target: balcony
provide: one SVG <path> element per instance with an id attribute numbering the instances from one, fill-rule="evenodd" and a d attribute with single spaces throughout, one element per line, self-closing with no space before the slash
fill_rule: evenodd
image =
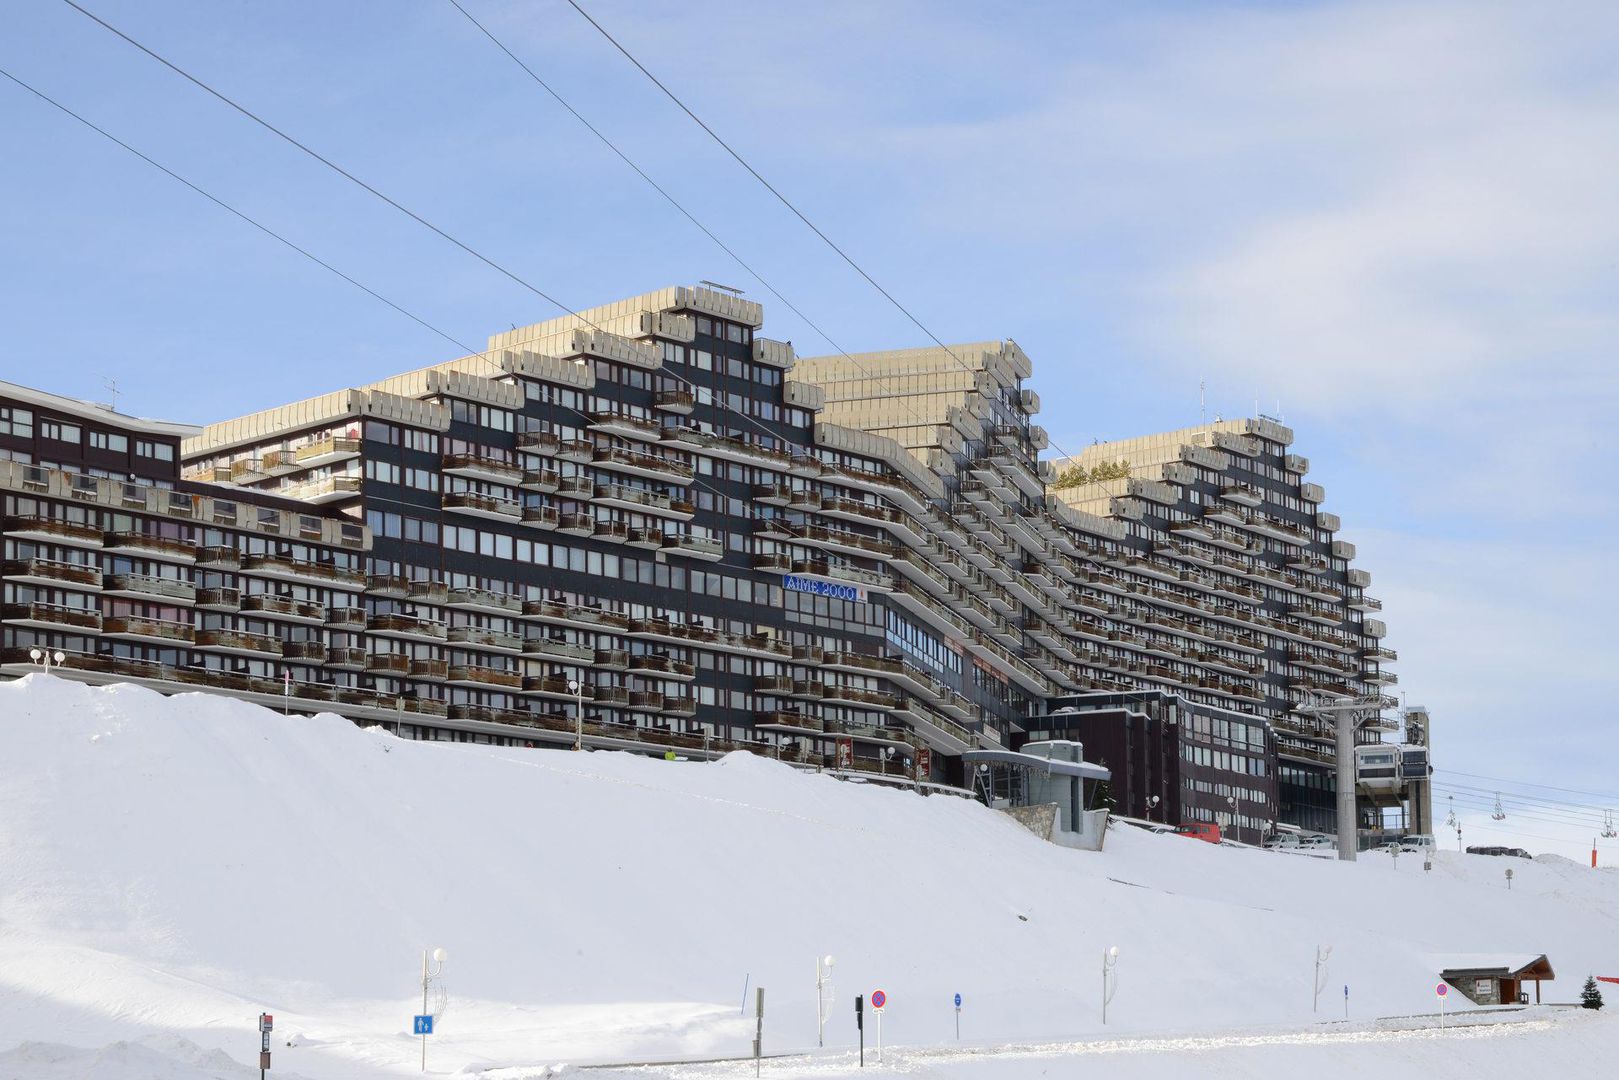
<path id="1" fill-rule="evenodd" d="M 1366 646 L 1359 651 L 1362 658 L 1390 663 L 1399 661 L 1396 650 L 1381 646 Z"/>
<path id="2" fill-rule="evenodd" d="M 322 505 L 360 496 L 363 492 L 363 478 L 358 475 L 343 474 L 327 476 L 284 487 L 279 493 L 284 497 L 315 505 Z"/>
<path id="3" fill-rule="evenodd" d="M 724 548 L 720 541 L 709 537 L 687 533 L 664 535 L 661 539 L 661 549 L 669 554 L 678 555 L 709 561 L 717 561 L 724 557 Z"/>
<path id="4" fill-rule="evenodd" d="M 570 679 L 560 676 L 549 675 L 547 676 L 524 676 L 521 680 L 520 691 L 525 694 L 558 698 L 573 701 L 577 697 L 583 700 L 593 700 L 595 689 L 591 685 L 578 684 L 578 690 L 569 687 Z"/>
<path id="5" fill-rule="evenodd" d="M 591 628 L 600 628 L 621 632 L 629 627 L 630 621 L 628 617 L 598 608 L 584 607 L 557 600 L 525 601 L 522 614 L 524 618 L 570 626 L 581 626 Z"/>
<path id="6" fill-rule="evenodd" d="M 417 617 L 400 614 L 384 614 L 367 617 L 365 631 L 372 636 L 405 640 L 421 640 L 443 642 L 447 636 L 445 627 L 441 624 Z"/>
<path id="7" fill-rule="evenodd" d="M 18 560 L 9 560 L 0 565 L 0 575 L 14 582 L 52 587 L 63 587 L 93 590 L 102 588 L 102 574 L 99 569 L 77 563 L 39 558 Z"/>
<path id="8" fill-rule="evenodd" d="M 109 616 L 100 621 L 103 637 L 140 642 L 191 645 L 197 635 L 190 624 L 131 615 L 127 616 Z"/>
<path id="9" fill-rule="evenodd" d="M 821 700 L 828 704 L 841 704 L 867 708 L 883 711 L 891 711 L 898 708 L 902 702 L 900 696 L 894 693 L 832 684 L 824 686 Z"/>
<path id="10" fill-rule="evenodd" d="M 593 411 L 588 414 L 591 429 L 634 439 L 656 441 L 662 437 L 663 428 L 657 421 L 625 413 L 606 411 Z"/>
<path id="11" fill-rule="evenodd" d="M 515 501 L 473 491 L 452 491 L 442 494 L 441 504 L 444 510 L 492 520 L 512 521 L 522 519 L 522 507 Z"/>
<path id="12" fill-rule="evenodd" d="M 240 607 L 242 595 L 239 589 L 230 587 L 214 587 L 197 590 L 195 605 L 200 611 L 237 612 Z"/>
<path id="13" fill-rule="evenodd" d="M 817 735 L 824 732 L 825 725 L 822 719 L 797 710 L 779 710 L 762 713 L 756 718 L 753 725 L 756 729 L 774 731 L 786 734 L 806 734 Z"/>
<path id="14" fill-rule="evenodd" d="M 243 596 L 240 610 L 244 613 L 258 614 L 267 619 L 317 624 L 325 622 L 326 610 L 322 603 L 296 600 L 290 597 L 262 593 Z"/>
<path id="15" fill-rule="evenodd" d="M 556 529 L 560 523 L 560 513 L 555 507 L 547 506 L 527 506 L 522 509 L 521 520 L 524 525 L 537 528 Z"/>
<path id="16" fill-rule="evenodd" d="M 330 437 L 303 445 L 294 451 L 294 459 L 300 467 L 308 468 L 336 463 L 358 457 L 361 452 L 361 440 L 354 438 Z"/>
<path id="17" fill-rule="evenodd" d="M 560 442 L 555 456 L 561 461 L 566 461 L 585 465 L 591 461 L 595 448 L 593 443 L 587 439 L 570 439 Z"/>
<path id="18" fill-rule="evenodd" d="M 410 663 L 408 674 L 410 678 L 430 682 L 442 682 L 446 680 L 449 672 L 449 665 L 447 661 L 441 659 L 423 658 L 413 658 Z"/>
<path id="19" fill-rule="evenodd" d="M 578 536 L 589 536 L 595 531 L 596 525 L 594 518 L 587 513 L 574 512 L 560 514 L 555 530 L 562 533 Z"/>
<path id="20" fill-rule="evenodd" d="M 691 391 L 682 389 L 661 390 L 655 394 L 653 408 L 658 411 L 679 415 L 689 415 L 695 408 L 695 398 Z"/>
<path id="21" fill-rule="evenodd" d="M 325 586 L 331 588 L 359 590 L 365 587 L 365 576 L 361 571 L 323 562 L 315 562 L 278 555 L 261 554 L 244 556 L 241 561 L 241 573 L 268 579 Z"/>
<path id="22" fill-rule="evenodd" d="M 517 438 L 517 447 L 520 452 L 544 456 L 553 456 L 561 449 L 561 438 L 554 433 L 542 431 L 521 432 Z"/>
<path id="23" fill-rule="evenodd" d="M 594 451 L 593 463 L 597 469 L 615 471 L 642 478 L 672 484 L 682 485 L 690 483 L 694 477 L 692 465 L 653 454 L 620 448 L 599 448 Z"/>
<path id="24" fill-rule="evenodd" d="M 5 531 L 16 539 L 33 539 L 85 547 L 100 548 L 103 543 L 103 534 L 101 530 L 91 525 L 57 519 L 43 515 L 18 515 L 7 517 L 4 522 Z"/>
<path id="25" fill-rule="evenodd" d="M 473 626 L 462 625 L 448 627 L 446 641 L 448 645 L 470 650 L 489 651 L 500 653 L 516 653 L 523 650 L 525 643 L 520 635 Z"/>
<path id="26" fill-rule="evenodd" d="M 159 576 L 136 574 L 112 574 L 105 577 L 103 585 L 103 594 L 109 596 L 120 596 L 166 604 L 187 605 L 194 604 L 197 598 L 197 590 L 191 583 Z"/>
<path id="27" fill-rule="evenodd" d="M 525 656 L 536 658 L 543 658 L 565 663 L 591 664 L 601 652 L 592 646 L 548 637 L 532 637 L 523 641 L 522 650 Z"/>
<path id="28" fill-rule="evenodd" d="M 195 632 L 195 647 L 198 651 L 246 657 L 281 657 L 281 643 L 275 636 L 228 629 L 206 629 Z"/>
<path id="29" fill-rule="evenodd" d="M 1354 610 L 1362 612 L 1380 612 L 1383 608 L 1383 601 L 1363 594 L 1358 596 L 1352 596 L 1346 602 L 1346 606 Z"/>
<path id="30" fill-rule="evenodd" d="M 328 629 L 352 632 L 360 632 L 366 628 L 367 614 L 362 606 L 337 607 L 333 606 L 326 609 L 325 616 L 325 625 Z"/>
<path id="31" fill-rule="evenodd" d="M 627 542 L 630 530 L 630 526 L 618 521 L 597 521 L 593 535 L 598 541 L 622 544 Z"/>
<path id="32" fill-rule="evenodd" d="M 556 468 L 543 467 L 538 469 L 532 469 L 524 472 L 519 486 L 525 490 L 544 493 L 554 493 L 558 491 L 562 482 L 561 473 Z"/>
<path id="33" fill-rule="evenodd" d="M 614 483 L 596 485 L 592 495 L 592 500 L 602 505 L 634 510 L 649 514 L 681 520 L 689 520 L 695 513 L 695 505 L 690 502 L 659 493 Z"/>
<path id="34" fill-rule="evenodd" d="M 660 529 L 641 527 L 631 527 L 625 542 L 630 546 L 649 550 L 657 550 L 662 548 L 664 541 L 664 534 Z"/>
<path id="35" fill-rule="evenodd" d="M 695 678 L 695 667 L 691 664 L 664 656 L 648 654 L 630 656 L 628 669 L 630 673 L 644 676 L 687 681 Z"/>
<path id="36" fill-rule="evenodd" d="M 441 471 L 446 475 L 510 486 L 515 486 L 522 481 L 524 473 L 522 468 L 511 462 L 482 455 L 462 453 L 458 454 L 447 454 L 442 457 Z"/>
<path id="37" fill-rule="evenodd" d="M 451 665 L 448 670 L 447 682 L 451 685 L 475 688 L 495 689 L 514 692 L 520 692 L 523 688 L 524 678 L 519 673 L 480 665 Z"/>
<path id="38" fill-rule="evenodd" d="M 103 539 L 105 549 L 136 553 L 165 560 L 186 563 L 195 562 L 197 547 L 194 541 L 135 531 L 108 532 Z"/>
<path id="39" fill-rule="evenodd" d="M 103 624 L 100 614 L 96 611 L 42 603 L 22 604 L 8 604 L 0 609 L 0 619 L 9 626 L 28 627 L 40 629 L 98 633 Z"/>
<path id="40" fill-rule="evenodd" d="M 367 673 L 385 675 L 408 676 L 411 666 L 411 659 L 408 655 L 396 653 L 368 653 L 364 662 L 364 669 Z"/>
<path id="41" fill-rule="evenodd" d="M 522 599 L 515 595 L 474 588 L 455 588 L 447 590 L 443 598 L 437 602 L 452 608 L 495 612 L 504 615 L 514 615 L 521 611 Z"/>
<path id="42" fill-rule="evenodd" d="M 366 650 L 361 648 L 328 646 L 325 653 L 324 666 L 335 670 L 358 671 L 365 669 L 367 657 Z"/>
<path id="43" fill-rule="evenodd" d="M 197 546 L 195 553 L 195 563 L 200 568 L 223 571 L 233 571 L 240 568 L 242 555 L 235 547 L 226 545 Z"/>
<path id="44" fill-rule="evenodd" d="M 297 641 L 285 640 L 280 643 L 281 656 L 284 660 L 318 664 L 323 664 L 327 656 L 327 647 L 319 640 L 307 640 Z"/>
<path id="45" fill-rule="evenodd" d="M 1228 480 L 1222 484 L 1221 496 L 1225 499 L 1251 508 L 1261 505 L 1264 501 L 1264 492 L 1250 484 L 1240 481 Z"/>

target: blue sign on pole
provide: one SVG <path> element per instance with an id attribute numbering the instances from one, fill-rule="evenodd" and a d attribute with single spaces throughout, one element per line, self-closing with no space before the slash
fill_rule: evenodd
<path id="1" fill-rule="evenodd" d="M 954 995 L 954 1004 L 956 1008 L 960 1008 L 962 1004 L 962 996 L 959 992 Z"/>
<path id="2" fill-rule="evenodd" d="M 413 1017 L 414 1022 L 413 1035 L 429 1035 L 433 1033 L 433 1019 L 432 1015 L 417 1015 Z"/>

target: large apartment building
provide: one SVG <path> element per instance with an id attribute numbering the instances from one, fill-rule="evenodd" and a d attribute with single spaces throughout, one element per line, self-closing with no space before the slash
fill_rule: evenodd
<path id="1" fill-rule="evenodd" d="M 1172 753 L 1185 766 L 1115 791 L 1190 820 L 1218 813 L 1249 840 L 1280 823 L 1331 827 L 1333 743 L 1297 706 L 1375 693 L 1393 681 L 1367 582 L 1283 426 L 1265 419 L 1227 422 L 1089 448 L 1078 458 L 1045 462 L 1029 359 L 1013 341 L 805 359 L 763 335 L 761 305 L 716 289 L 678 287 L 495 335 L 483 354 L 196 429 L 135 420 L 86 404 L 0 384 L 0 491 L 4 491 L 4 673 L 33 670 L 33 651 L 63 653 L 63 674 L 209 687 L 385 724 L 406 737 L 606 746 L 711 755 L 741 747 L 795 762 L 960 786 L 962 752 L 1084 732 L 1118 776 L 1147 767 L 1136 755 Z M 1105 717 L 1144 691 L 1176 718 L 1172 740 L 1111 740 Z"/>

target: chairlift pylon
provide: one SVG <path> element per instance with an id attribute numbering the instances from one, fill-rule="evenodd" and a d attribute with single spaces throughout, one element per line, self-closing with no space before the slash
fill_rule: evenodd
<path id="1" fill-rule="evenodd" d="M 1507 816 L 1502 804 L 1499 793 L 1496 793 L 1492 815 L 1492 819 L 1497 821 L 1504 820 Z"/>
<path id="2" fill-rule="evenodd" d="M 1619 837 L 1619 830 L 1616 830 L 1615 823 L 1614 814 L 1612 810 L 1607 810 L 1604 815 L 1604 829 L 1601 835 L 1605 838 L 1612 838 Z"/>

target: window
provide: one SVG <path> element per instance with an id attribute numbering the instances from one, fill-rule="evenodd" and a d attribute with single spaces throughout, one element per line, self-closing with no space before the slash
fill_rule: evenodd
<path id="1" fill-rule="evenodd" d="M 89 445 L 94 449 L 120 453 L 128 453 L 128 440 L 125 435 L 96 430 L 91 430 L 89 437 Z"/>
<path id="2" fill-rule="evenodd" d="M 160 461 L 170 462 L 174 460 L 174 447 L 170 444 L 144 440 L 136 440 L 135 451 L 137 456 L 145 457 Z"/>
<path id="3" fill-rule="evenodd" d="M 10 435 L 23 438 L 30 438 L 34 435 L 33 415 L 30 410 L 13 407 L 0 407 L 0 435 Z"/>
<path id="4" fill-rule="evenodd" d="M 55 420 L 42 420 L 39 426 L 40 437 L 63 442 L 80 443 L 82 439 L 82 429 L 77 425 Z"/>

